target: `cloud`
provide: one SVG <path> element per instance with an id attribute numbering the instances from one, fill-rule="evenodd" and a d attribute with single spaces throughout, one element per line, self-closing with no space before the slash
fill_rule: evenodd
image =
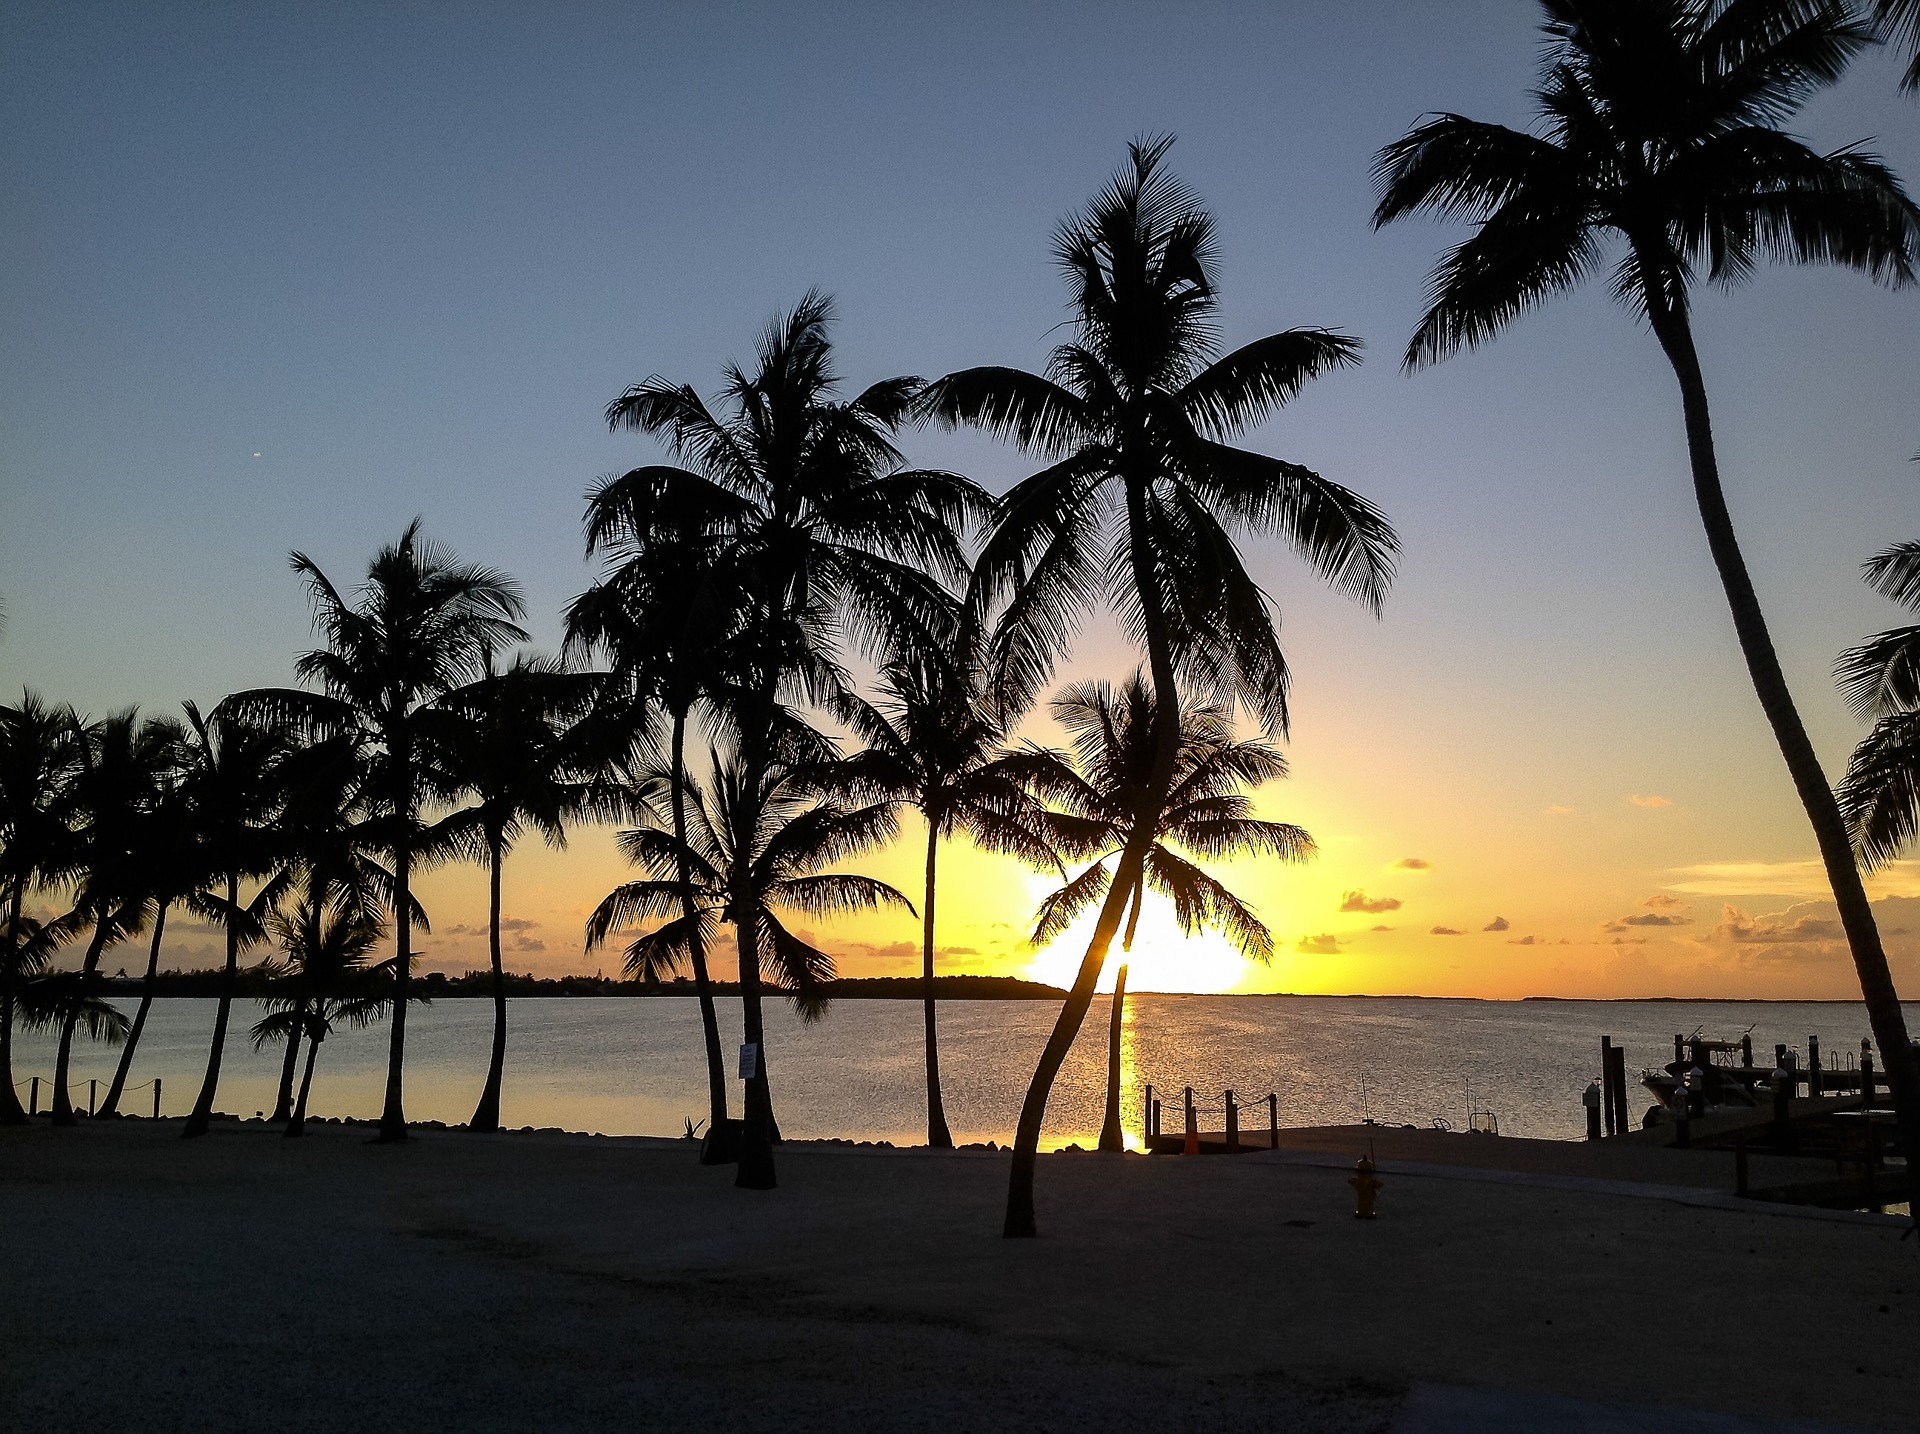
<path id="1" fill-rule="evenodd" d="M 1571 806 L 1556 804 L 1547 806 L 1544 810 L 1544 814 L 1552 816 L 1558 816 L 1572 814 L 1574 810 Z"/>
<path id="2" fill-rule="evenodd" d="M 1838 918 L 1809 912 L 1793 917 L 1793 909 L 1774 917 L 1751 917 L 1736 907 L 1728 905 L 1723 908 L 1722 921 L 1713 931 L 1713 937 L 1742 945 L 1797 945 L 1842 940 L 1844 933 Z"/>
<path id="3" fill-rule="evenodd" d="M 520 933 L 538 929 L 543 923 L 531 919 L 508 917 L 501 920 L 500 927 L 503 934 Z M 484 937 L 488 935 L 488 928 L 486 924 L 472 925 L 462 924 L 443 929 L 439 935 L 462 937 Z M 515 947 L 515 949 L 536 949 Z"/>
<path id="4" fill-rule="evenodd" d="M 1669 808 L 1675 805 L 1671 799 L 1658 794 L 1636 794 L 1629 794 L 1626 800 L 1634 806 L 1649 809 Z"/>
<path id="5" fill-rule="evenodd" d="M 1507 919 L 1502 916 L 1496 916 L 1493 920 L 1482 928 L 1482 932 L 1504 932 L 1510 929 L 1510 924 Z"/>
<path id="6" fill-rule="evenodd" d="M 1428 859 L 1416 857 L 1406 857 L 1395 863 L 1395 869 L 1418 871 L 1431 869 L 1433 863 Z"/>
<path id="7" fill-rule="evenodd" d="M 1664 892 L 1657 892 L 1650 895 L 1641 902 L 1641 906 L 1652 909 L 1669 909 L 1686 907 L 1687 903 L 1672 895 Z"/>
<path id="8" fill-rule="evenodd" d="M 523 935 L 515 936 L 511 944 L 511 949 L 516 952 L 529 953 L 536 953 L 543 952 L 547 949 L 544 941 Z"/>
<path id="9" fill-rule="evenodd" d="M 1439 925 L 1430 928 L 1430 934 L 1437 936 L 1456 936 L 1464 934 L 1461 930 Z"/>
<path id="10" fill-rule="evenodd" d="M 1389 932 L 1395 930 L 1394 926 L 1381 924 L 1371 927 L 1370 930 L 1374 932 Z"/>
<path id="11" fill-rule="evenodd" d="M 1683 915 L 1648 912 L 1647 913 L 1626 915 L 1618 919 L 1621 925 L 1633 927 L 1675 927 L 1693 924 L 1692 918 Z"/>
<path id="12" fill-rule="evenodd" d="M 1524 937 L 1511 939 L 1507 944 L 1522 946 L 1533 946 L 1539 944 L 1545 944 L 1537 936 L 1530 934 Z"/>
<path id="13" fill-rule="evenodd" d="M 1362 912 L 1370 914 L 1378 914 L 1400 909 L 1402 902 L 1398 898 L 1390 897 L 1369 898 L 1363 890 L 1352 890 L 1344 893 L 1342 903 L 1338 910 L 1342 912 Z"/>
<path id="14" fill-rule="evenodd" d="M 1786 896 L 1831 900 L 1831 891 L 1823 864 L 1816 860 L 1801 861 L 1708 863 L 1671 869 L 1678 880 L 1665 883 L 1670 889 L 1688 894 L 1720 897 L 1751 896 Z M 1906 860 L 1886 863 L 1866 878 L 1873 898 L 1920 896 L 1920 861 Z"/>
<path id="15" fill-rule="evenodd" d="M 1310 954 L 1336 954 L 1342 949 L 1341 944 L 1336 935 L 1329 933 L 1322 933 L 1314 936 L 1303 936 L 1297 944 L 1297 948 L 1300 952 Z"/>

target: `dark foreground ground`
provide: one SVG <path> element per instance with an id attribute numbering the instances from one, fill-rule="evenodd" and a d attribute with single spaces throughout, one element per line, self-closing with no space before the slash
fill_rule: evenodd
<path id="1" fill-rule="evenodd" d="M 1788 1429 L 1792 1420 L 1861 1428 L 1920 1428 L 1920 1244 L 1889 1223 L 1688 1205 L 1683 1199 L 1446 1174 L 1387 1173 L 1378 1222 L 1355 1222 L 1344 1169 L 1300 1163 L 1310 1151 L 1199 1160 L 1060 1154 L 1041 1161 L 1041 1240 L 998 1240 L 1004 1154 L 785 1146 L 779 1192 L 742 1193 L 675 1142 L 431 1133 L 402 1148 L 369 1146 L 365 1130 L 321 1127 L 297 1143 L 250 1124 L 184 1143 L 171 1123 L 0 1132 L 0 1430 L 769 1430 L 1229 1430 Z"/>

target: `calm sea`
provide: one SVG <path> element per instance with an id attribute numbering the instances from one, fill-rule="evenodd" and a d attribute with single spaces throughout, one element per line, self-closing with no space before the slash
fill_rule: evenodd
<path id="1" fill-rule="evenodd" d="M 1751 1027 L 1758 1060 L 1783 1041 L 1801 1050 L 1812 1033 L 1831 1057 L 1855 1053 L 1869 1026 L 1861 1006 L 1844 1004 L 1506 1002 L 1147 994 L 1129 999 L 1123 1028 L 1124 1114 L 1131 1139 L 1139 1139 L 1142 1084 L 1165 1091 L 1171 1129 L 1180 1088 L 1189 1084 L 1209 1103 L 1230 1087 L 1246 1106 L 1242 1128 L 1264 1127 L 1266 1093 L 1277 1093 L 1282 1125 L 1341 1123 L 1362 1119 L 1465 1126 L 1469 1110 L 1493 1112 L 1503 1134 L 1574 1139 L 1584 1132 L 1581 1091 L 1598 1072 L 1601 1035 L 1624 1045 L 1630 1073 L 1669 1061 L 1675 1033 L 1734 1039 Z M 697 1004 L 682 998 L 536 998 L 512 1002 L 503 1116 L 506 1125 L 672 1136 L 707 1110 Z M 823 1021 L 805 1026 L 781 1003 L 768 1003 L 768 1060 L 778 1113 L 786 1135 L 918 1143 L 925 1138 L 920 1005 L 909 1001 L 851 1000 L 836 1003 Z M 1009 1140 L 1026 1083 L 1056 1011 L 1051 1002 L 943 1002 L 942 1073 L 949 1120 L 959 1141 Z M 465 1121 L 483 1082 L 491 1032 L 491 1003 L 463 998 L 416 1008 L 408 1018 L 407 1113 L 416 1120 Z M 213 1020 L 213 1000 L 156 1000 L 130 1078 L 134 1085 L 161 1078 L 164 1114 L 185 1114 L 198 1090 Z M 311 1104 L 313 1115 L 377 1115 L 383 1090 L 387 1030 L 340 1031 L 321 1048 Z M 1099 997 L 1054 1090 L 1045 1137 L 1049 1146 L 1091 1140 L 1102 1118 L 1109 1004 Z M 255 1052 L 245 1034 L 261 1010 L 245 1001 L 236 1005 L 218 1106 L 241 1117 L 271 1109 L 281 1058 L 278 1047 Z M 118 1052 L 81 1041 L 75 1050 L 76 1099 L 84 1106 L 91 1077 L 105 1088 Z M 16 1035 L 14 1078 L 51 1075 L 53 1043 L 43 1035 Z M 721 1009 L 730 1075 L 739 1036 L 738 1010 Z M 143 1087 L 122 1102 L 128 1113 L 150 1113 L 153 1092 Z"/>

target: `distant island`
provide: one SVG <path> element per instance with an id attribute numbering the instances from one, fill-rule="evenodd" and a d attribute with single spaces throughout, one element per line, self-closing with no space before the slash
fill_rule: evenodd
<path id="1" fill-rule="evenodd" d="M 510 973 L 505 976 L 506 995 L 515 997 L 693 997 L 694 982 L 684 978 L 652 984 L 593 976 L 546 978 Z M 934 977 L 935 996 L 943 1000 L 1063 1000 L 1068 993 L 1059 987 L 1009 976 L 950 975 Z M 925 983 L 918 977 L 843 978 L 821 984 L 820 994 L 830 1000 L 865 999 L 922 999 Z M 160 997 L 218 997 L 223 972 L 214 969 L 157 973 L 153 993 Z M 491 997 L 491 974 L 475 970 L 456 977 L 434 971 L 417 978 L 430 999 Z M 102 982 L 105 995 L 136 998 L 143 988 L 139 978 L 121 975 Z M 258 997 L 266 993 L 267 979 L 261 967 L 240 972 L 240 995 Z M 737 982 L 711 982 L 714 996 L 737 996 Z"/>

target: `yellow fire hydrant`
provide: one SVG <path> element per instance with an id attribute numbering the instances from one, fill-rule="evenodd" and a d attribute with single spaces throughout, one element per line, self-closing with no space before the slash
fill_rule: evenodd
<path id="1" fill-rule="evenodd" d="M 1376 1176 L 1374 1162 L 1365 1155 L 1357 1161 L 1356 1174 L 1347 1181 L 1356 1190 L 1356 1204 L 1355 1219 L 1377 1219 L 1375 1208 L 1376 1195 L 1382 1183 Z"/>

